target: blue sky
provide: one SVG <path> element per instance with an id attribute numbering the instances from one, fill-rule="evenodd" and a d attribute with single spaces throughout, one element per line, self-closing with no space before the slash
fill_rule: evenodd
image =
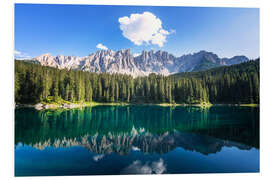
<path id="1" fill-rule="evenodd" d="M 97 46 L 101 48 L 107 48 L 115 51 L 122 49 L 130 48 L 133 54 L 139 53 L 143 50 L 165 50 L 177 56 L 202 50 L 210 51 L 215 53 L 221 57 L 231 57 L 235 55 L 245 55 L 250 58 L 255 58 L 259 57 L 259 9 L 253 8 L 214 8 L 192 7 L 166 7 L 144 6 L 104 6 L 82 5 L 56 5 L 34 4 L 15 4 L 15 57 L 35 57 L 45 53 L 56 55 L 60 54 L 67 55 L 85 56 L 98 50 Z"/>

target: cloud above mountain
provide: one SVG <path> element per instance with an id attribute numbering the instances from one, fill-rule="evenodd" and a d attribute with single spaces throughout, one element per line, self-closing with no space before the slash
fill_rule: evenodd
<path id="1" fill-rule="evenodd" d="M 136 57 L 142 54 L 139 53 L 135 53 L 134 52 L 133 57 Z"/>
<path id="2" fill-rule="evenodd" d="M 105 50 L 109 49 L 104 45 L 100 43 L 96 45 L 96 48 L 104 50 Z"/>
<path id="3" fill-rule="evenodd" d="M 26 53 L 16 50 L 14 50 L 14 55 L 15 59 L 31 59 L 31 56 L 30 56 Z"/>
<path id="4" fill-rule="evenodd" d="M 159 45 L 157 46 L 162 47 L 166 41 L 166 37 L 170 34 L 173 33 L 163 29 L 162 25 L 162 21 L 160 19 L 150 12 L 145 12 L 141 14 L 131 14 L 130 17 L 125 16 L 118 19 L 118 21 L 120 24 L 120 28 L 122 31 L 123 36 L 130 40 L 131 41 L 136 45 L 142 45 L 143 43 L 150 44 Z"/>
<path id="5" fill-rule="evenodd" d="M 14 55 L 20 55 L 22 53 L 20 51 L 14 50 Z"/>

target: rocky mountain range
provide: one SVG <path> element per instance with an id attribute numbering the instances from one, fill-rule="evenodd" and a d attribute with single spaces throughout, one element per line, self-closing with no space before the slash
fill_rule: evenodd
<path id="1" fill-rule="evenodd" d="M 42 65 L 62 69 L 66 68 L 67 69 L 80 70 L 101 73 L 99 72 L 115 73 L 128 74 L 133 76 L 133 77 L 149 75 L 151 73 L 161 74 L 166 76 L 175 73 L 184 72 L 199 71 L 221 66 L 225 66 L 242 63 L 250 60 L 244 56 L 235 56 L 231 58 L 220 58 L 214 53 L 205 51 L 201 51 L 197 53 L 185 55 L 177 57 L 165 51 L 160 50 L 155 52 L 153 50 L 147 51 L 142 51 L 141 55 L 135 56 L 131 53 L 130 49 L 124 49 L 119 51 L 105 50 L 101 50 L 84 57 L 70 56 L 59 55 L 57 56 L 53 56 L 49 54 L 44 54 L 31 60 Z"/>

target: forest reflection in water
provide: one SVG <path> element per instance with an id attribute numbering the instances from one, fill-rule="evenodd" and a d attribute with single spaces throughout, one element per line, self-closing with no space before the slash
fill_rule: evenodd
<path id="1" fill-rule="evenodd" d="M 109 154 L 113 152 L 122 155 L 129 154 L 130 151 L 138 149 L 142 152 L 151 154 L 156 153 L 163 154 L 171 151 L 178 147 L 191 151 L 195 151 L 205 155 L 219 152 L 224 147 L 236 147 L 239 149 L 250 149 L 253 147 L 259 150 L 259 109 L 257 108 L 226 106 L 217 106 L 206 109 L 202 109 L 198 107 L 170 107 L 148 106 L 97 106 L 79 109 L 46 111 L 37 111 L 33 109 L 16 109 L 15 114 L 15 144 L 23 144 L 31 146 L 38 149 L 43 149 L 47 147 L 65 147 L 80 146 L 85 148 L 96 154 Z"/>

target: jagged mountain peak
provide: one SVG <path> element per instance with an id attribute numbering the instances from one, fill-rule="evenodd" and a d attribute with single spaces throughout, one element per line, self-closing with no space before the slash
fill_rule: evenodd
<path id="1" fill-rule="evenodd" d="M 42 59 L 50 57 L 54 57 L 49 53 L 44 53 L 46 54 L 41 54 L 41 55 L 33 59 Z"/>
<path id="2" fill-rule="evenodd" d="M 198 57 L 207 56 L 211 56 L 217 58 L 219 58 L 218 55 L 212 52 L 204 50 L 200 50 L 202 51 L 191 53 L 193 54 L 182 55 L 185 57 L 189 56 Z"/>
<path id="3" fill-rule="evenodd" d="M 140 55 L 133 55 L 130 49 L 124 49 L 117 51 L 109 50 L 100 50 L 85 57 L 69 56 L 60 55 L 54 56 L 48 53 L 42 55 L 33 59 L 35 61 L 37 61 L 42 65 L 54 67 L 61 69 L 65 68 L 68 69 L 85 70 L 83 71 L 98 72 L 117 73 L 128 74 L 134 76 L 144 76 L 153 73 L 165 75 L 169 75 L 174 73 L 183 72 L 197 71 L 204 70 L 211 68 L 216 67 L 227 65 L 237 64 L 250 60 L 244 56 L 235 56 L 231 58 L 219 58 L 216 54 L 204 50 L 191 54 L 184 55 L 179 57 L 174 56 L 166 51 L 159 50 L 155 52 L 152 48 L 150 51 L 143 50 Z"/>
<path id="4" fill-rule="evenodd" d="M 226 63 L 231 65 L 235 64 L 239 64 L 240 63 L 249 61 L 249 60 L 246 56 L 240 55 L 236 56 L 231 57 L 233 58 L 222 58 L 222 60 L 226 62 Z"/>

